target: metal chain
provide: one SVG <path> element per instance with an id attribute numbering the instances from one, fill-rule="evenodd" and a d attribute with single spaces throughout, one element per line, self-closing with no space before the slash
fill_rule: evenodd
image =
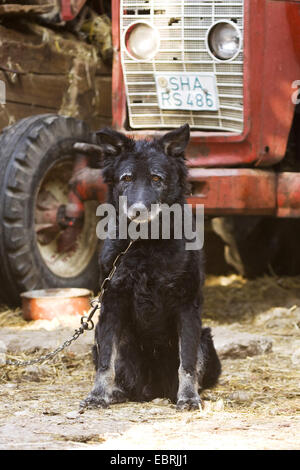
<path id="1" fill-rule="evenodd" d="M 49 360 L 56 356 L 60 352 L 71 345 L 81 335 L 87 330 L 91 330 L 94 328 L 94 324 L 92 318 L 96 311 L 101 308 L 101 301 L 108 283 L 112 280 L 118 265 L 120 258 L 125 255 L 135 240 L 131 240 L 125 251 L 118 254 L 113 263 L 113 267 L 108 275 L 101 284 L 97 300 L 90 300 L 91 308 L 87 315 L 81 317 L 81 326 L 77 329 L 75 331 L 72 337 L 64 342 L 64 343 L 54 350 L 46 354 L 34 359 L 22 361 L 20 360 L 6 360 L 6 365 L 15 366 L 26 366 L 34 364 L 39 364 Z"/>

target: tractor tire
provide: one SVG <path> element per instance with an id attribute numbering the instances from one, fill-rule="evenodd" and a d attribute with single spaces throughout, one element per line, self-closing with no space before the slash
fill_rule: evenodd
<path id="1" fill-rule="evenodd" d="M 0 218 L 1 222 L 0 235 L 0 299 L 9 305 L 14 306 L 20 304 L 20 293 L 29 290 L 56 287 L 84 287 L 96 291 L 99 279 L 97 254 L 98 244 L 95 228 L 96 220 L 95 210 L 89 206 L 88 217 L 84 216 L 83 239 L 74 252 L 65 256 L 57 253 L 54 240 L 47 246 L 40 244 L 37 237 L 35 218 L 38 197 L 41 191 L 54 192 L 51 198 L 59 204 L 67 203 L 68 183 L 72 171 L 73 159 L 72 145 L 78 141 L 92 142 L 92 134 L 86 124 L 73 118 L 49 114 L 27 117 L 4 129 L 0 137 Z"/>
<path id="2" fill-rule="evenodd" d="M 235 268 L 238 273 L 248 278 L 254 278 L 265 274 L 280 275 L 300 275 L 300 256 L 299 243 L 300 223 L 300 219 L 284 219 L 268 217 L 252 216 L 215 217 L 212 221 L 212 228 L 221 238 L 225 244 L 225 259 L 228 264 Z"/>

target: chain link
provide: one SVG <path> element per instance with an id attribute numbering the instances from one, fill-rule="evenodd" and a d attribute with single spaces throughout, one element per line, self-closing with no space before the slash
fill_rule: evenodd
<path id="1" fill-rule="evenodd" d="M 108 275 L 103 281 L 100 287 L 100 290 L 98 294 L 98 298 L 90 301 L 91 307 L 87 315 L 81 317 L 81 326 L 76 330 L 71 338 L 67 340 L 56 349 L 46 354 L 34 359 L 22 361 L 20 360 L 6 360 L 6 365 L 15 366 L 26 366 L 36 364 L 40 364 L 49 360 L 56 356 L 60 352 L 70 346 L 73 342 L 77 340 L 79 336 L 83 334 L 87 330 L 91 330 L 94 328 L 94 324 L 92 318 L 96 311 L 101 308 L 101 301 L 107 285 L 112 279 L 118 266 L 120 258 L 125 255 L 131 246 L 135 242 L 132 239 L 125 250 L 119 254 L 118 254 L 113 263 L 113 267 Z"/>

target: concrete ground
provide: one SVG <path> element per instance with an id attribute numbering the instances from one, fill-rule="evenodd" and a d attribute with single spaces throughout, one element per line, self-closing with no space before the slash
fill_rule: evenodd
<path id="1" fill-rule="evenodd" d="M 208 277 L 205 289 L 205 304 L 204 323 L 212 327 L 217 348 L 222 360 L 223 372 L 219 384 L 214 390 L 204 391 L 202 409 L 191 412 L 178 412 L 174 405 L 163 399 L 157 399 L 149 403 L 128 403 L 113 406 L 109 409 L 86 410 L 82 415 L 77 412 L 80 400 L 86 396 L 92 386 L 94 373 L 90 352 L 90 345 L 93 340 L 93 332 L 88 332 L 69 350 L 47 364 L 19 369 L 0 365 L 0 449 L 160 449 L 300 449 L 300 278 L 264 278 L 254 281 L 247 281 L 237 276 Z M 73 328 L 78 326 L 78 318 L 73 321 L 37 322 L 27 323 L 22 320 L 18 311 L 11 312 L 3 307 L 0 313 L 0 361 L 6 358 L 25 358 L 38 355 L 53 348 L 72 334 Z"/>

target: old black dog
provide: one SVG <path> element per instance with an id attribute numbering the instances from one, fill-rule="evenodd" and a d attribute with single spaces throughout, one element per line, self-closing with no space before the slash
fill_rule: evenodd
<path id="1" fill-rule="evenodd" d="M 193 409 L 199 406 L 199 390 L 216 385 L 221 368 L 212 340 L 210 329 L 201 327 L 202 286 L 204 278 L 203 254 L 201 250 L 186 250 L 184 239 L 170 239 L 152 239 L 135 241 L 121 261 L 103 297 L 101 312 L 95 335 L 94 358 L 96 369 L 95 385 L 83 404 L 103 407 L 126 400 L 139 401 L 150 400 L 156 397 L 166 397 L 177 403 L 177 409 Z M 160 217 L 159 204 L 180 204 L 183 208 L 187 187 L 187 171 L 185 163 L 184 152 L 189 140 L 189 126 L 185 125 L 158 138 L 136 141 L 110 129 L 105 129 L 97 133 L 97 146 L 102 156 L 103 176 L 108 186 L 108 202 L 114 205 L 119 215 L 119 196 L 127 196 L 129 210 L 125 209 L 128 222 L 134 221 L 143 208 L 149 209 L 149 217 L 139 223 L 149 223 L 154 217 Z M 100 259 L 102 277 L 107 276 L 117 255 L 128 246 L 128 239 L 105 239 Z M 159 210 L 150 212 L 151 203 Z"/>

